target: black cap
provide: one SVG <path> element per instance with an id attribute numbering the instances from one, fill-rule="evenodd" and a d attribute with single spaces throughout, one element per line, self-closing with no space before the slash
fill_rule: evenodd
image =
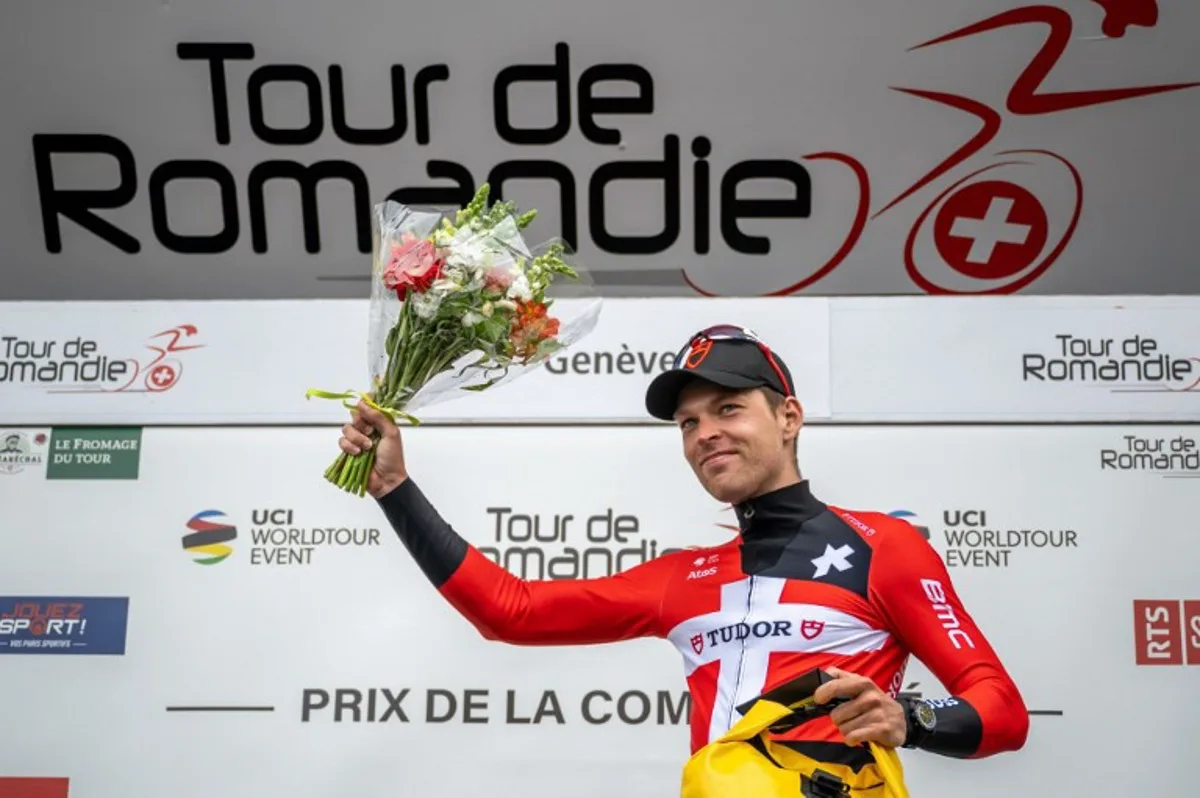
<path id="1" fill-rule="evenodd" d="M 785 396 L 794 396 L 794 383 L 786 364 L 775 354 L 768 355 L 763 346 L 752 340 L 738 339 L 725 339 L 709 340 L 701 338 L 691 348 L 681 366 L 664 372 L 653 379 L 647 389 L 645 400 L 647 410 L 651 416 L 664 420 L 671 420 L 676 409 L 679 395 L 687 384 L 696 378 L 727 388 L 737 390 L 766 386 Z"/>

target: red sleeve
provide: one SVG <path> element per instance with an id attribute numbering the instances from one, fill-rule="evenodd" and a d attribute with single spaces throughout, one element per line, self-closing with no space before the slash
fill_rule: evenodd
<path id="1" fill-rule="evenodd" d="M 963 605 L 940 557 L 914 527 L 900 519 L 878 520 L 879 539 L 873 552 L 869 586 L 872 600 L 902 644 L 932 672 L 950 692 L 950 698 L 932 702 L 937 716 L 935 731 L 920 744 L 921 749 L 962 758 L 977 758 L 1022 748 L 1028 734 L 1029 716 L 1020 692 L 997 655 Z"/>
<path id="2" fill-rule="evenodd" d="M 611 576 L 591 579 L 532 581 L 518 578 L 473 547 L 443 519 L 411 477 L 378 501 L 397 535 L 438 592 L 488 639 L 523 644 L 578 644 L 611 642 L 649 636 L 665 636 L 661 621 L 662 604 L 669 579 L 680 556 L 670 553 Z"/>
<path id="3" fill-rule="evenodd" d="M 533 581 L 518 578 L 472 547 L 468 547 L 464 560 L 440 589 L 443 596 L 488 639 L 513 643 L 539 645 L 604 643 L 665 634 L 660 619 L 666 585 L 678 559 L 668 554 L 611 576 L 588 579 Z"/>

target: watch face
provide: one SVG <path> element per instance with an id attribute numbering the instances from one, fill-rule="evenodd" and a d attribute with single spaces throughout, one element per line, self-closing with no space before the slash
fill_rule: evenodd
<path id="1" fill-rule="evenodd" d="M 916 709 L 916 718 L 919 724 L 927 731 L 932 731 L 936 723 L 936 715 L 932 707 L 926 703 L 922 702 L 917 704 Z"/>

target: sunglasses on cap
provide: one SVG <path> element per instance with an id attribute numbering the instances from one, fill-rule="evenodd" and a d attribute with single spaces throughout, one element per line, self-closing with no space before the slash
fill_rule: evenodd
<path id="1" fill-rule="evenodd" d="M 791 396 L 793 392 L 790 382 L 778 364 L 769 346 L 753 331 L 737 325 L 721 324 L 712 326 L 698 332 L 682 347 L 674 358 L 673 367 L 678 369 L 687 367 L 689 357 L 705 342 L 713 343 L 721 341 L 743 341 L 755 344 L 760 350 L 785 389 L 787 395 Z"/>

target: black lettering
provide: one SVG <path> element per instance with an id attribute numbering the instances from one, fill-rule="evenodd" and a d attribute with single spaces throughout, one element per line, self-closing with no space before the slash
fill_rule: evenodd
<path id="1" fill-rule="evenodd" d="M 1041 373 L 1045 368 L 1046 360 L 1044 356 L 1036 354 L 1023 354 L 1023 379 L 1027 379 L 1033 377 L 1043 381 L 1046 377 Z"/>
<path id="2" fill-rule="evenodd" d="M 136 164 L 132 151 L 120 140 L 111 136 L 96 134 L 35 134 L 32 138 L 35 167 L 46 247 L 49 252 L 58 253 L 63 251 L 59 215 L 70 220 L 126 253 L 132 254 L 140 251 L 140 243 L 132 236 L 91 212 L 98 208 L 118 208 L 132 200 L 136 194 L 137 178 Z M 56 188 L 51 156 L 61 153 L 86 153 L 107 154 L 116 159 L 119 171 L 119 185 L 111 189 L 68 190 Z"/>
<path id="3" fill-rule="evenodd" d="M 584 697 L 582 703 L 582 714 L 585 721 L 592 724 L 602 724 L 608 722 L 612 717 L 611 713 L 606 712 L 602 715 L 597 716 L 592 714 L 591 707 L 591 703 L 595 698 L 600 698 L 607 702 L 611 702 L 611 696 L 606 692 L 602 690 L 594 690 L 587 693 Z"/>
<path id="4" fill-rule="evenodd" d="M 565 720 L 558 700 L 555 691 L 546 689 L 543 693 L 533 719 L 533 724 L 541 723 L 544 717 L 549 716 L 553 718 L 560 724 L 564 724 Z"/>
<path id="5" fill-rule="evenodd" d="M 489 174 L 487 182 L 491 188 L 490 193 L 498 202 L 504 200 L 503 185 L 507 179 L 548 179 L 556 181 L 560 190 L 560 213 L 561 235 L 565 243 L 574 250 L 578 247 L 576 188 L 574 176 L 570 169 L 563 164 L 548 160 L 526 160 L 522 161 L 507 161 L 497 164 Z"/>
<path id="6" fill-rule="evenodd" d="M 631 725 L 638 725 L 649 719 L 652 711 L 652 705 L 648 696 L 644 692 L 634 690 L 622 694 L 618 700 L 617 707 L 618 717 L 624 722 Z M 636 714 L 631 713 L 629 706 L 630 702 L 637 705 Z"/>
<path id="7" fill-rule="evenodd" d="M 313 143 L 320 137 L 324 128 L 324 118 L 321 86 L 317 74 L 301 64 L 275 64 L 257 68 L 251 73 L 247 85 L 249 120 L 252 131 L 262 142 L 279 145 L 301 145 Z M 263 97 L 263 88 L 271 81 L 278 82 L 298 82 L 306 88 L 308 123 L 301 128 L 275 128 L 268 126 L 265 120 Z"/>
<path id="8" fill-rule="evenodd" d="M 555 61 L 553 65 L 515 65 L 506 67 L 498 73 L 494 81 L 493 94 L 494 124 L 498 135 L 509 144 L 544 145 L 554 143 L 562 139 L 569 130 L 572 113 L 569 62 L 569 45 L 560 41 L 555 47 Z M 552 82 L 555 88 L 555 123 L 550 128 L 516 128 L 510 121 L 508 90 L 511 85 L 518 82 Z"/>
<path id="9" fill-rule="evenodd" d="M 463 717 L 463 723 L 474 724 L 487 723 L 486 714 L 474 714 L 478 712 L 486 713 L 487 707 L 486 699 L 488 694 L 488 690 L 464 690 L 463 706 L 464 710 Z"/>
<path id="10" fill-rule="evenodd" d="M 254 251 L 261 254 L 267 251 L 264 186 L 267 180 L 282 178 L 296 181 L 300 190 L 306 252 L 313 253 L 320 252 L 320 235 L 317 208 L 317 184 L 323 179 L 340 178 L 349 182 L 354 190 L 355 204 L 354 208 L 359 250 L 364 253 L 369 252 L 371 244 L 370 199 L 367 179 L 359 167 L 348 161 L 321 161 L 306 167 L 293 161 L 271 160 L 256 165 L 249 174 L 247 186 L 249 196 L 251 231 Z"/>
<path id="11" fill-rule="evenodd" d="M 510 689 L 506 695 L 506 711 L 505 722 L 509 724 L 530 724 L 530 718 L 526 717 L 521 717 L 516 714 L 516 708 L 515 691 Z"/>
<path id="12" fill-rule="evenodd" d="M 707 254 L 710 249 L 710 167 L 706 159 L 711 153 L 712 147 L 711 142 L 707 137 L 699 136 L 692 141 L 692 153 L 696 160 L 693 167 L 694 211 L 694 247 L 697 254 Z"/>
<path id="13" fill-rule="evenodd" d="M 690 694 L 686 691 L 679 694 L 678 706 L 672 704 L 671 695 L 668 691 L 659 691 L 658 698 L 657 716 L 659 725 L 671 724 L 675 725 L 679 723 L 690 714 Z"/>
<path id="14" fill-rule="evenodd" d="M 430 179 L 448 179 L 456 182 L 456 186 L 422 187 L 408 187 L 395 190 L 389 194 L 388 199 L 403 204 L 413 206 L 422 205 L 445 209 L 456 209 L 466 206 L 475 194 L 474 178 L 466 167 L 453 161 L 431 160 L 426 163 L 426 173 Z"/>
<path id="15" fill-rule="evenodd" d="M 312 714 L 314 711 L 326 708 L 329 704 L 330 698 L 328 691 L 312 688 L 303 689 L 302 698 L 302 722 L 309 722 Z"/>
<path id="16" fill-rule="evenodd" d="M 646 69 L 634 64 L 601 64 L 590 67 L 583 72 L 579 80 L 578 95 L 579 129 L 587 139 L 598 144 L 618 145 L 623 139 L 619 130 L 600 127 L 593 118 L 599 114 L 652 114 L 654 107 L 654 90 L 652 77 Z M 596 97 L 592 93 L 595 84 L 604 81 L 627 81 L 637 86 L 638 92 L 636 96 L 606 96 Z"/>
<path id="17" fill-rule="evenodd" d="M 339 689 L 335 691 L 336 703 L 334 721 L 341 723 L 343 712 L 351 713 L 353 717 L 353 722 L 360 722 L 361 718 L 360 707 L 363 695 L 360 691 L 353 689 Z"/>
<path id="18" fill-rule="evenodd" d="M 210 161 L 194 160 L 190 161 L 169 161 L 160 165 L 150 175 L 148 189 L 153 228 L 156 236 L 163 246 L 174 252 L 193 254 L 208 254 L 229 251 L 238 239 L 240 228 L 236 185 L 233 175 L 222 165 Z M 208 235 L 180 235 L 171 230 L 168 219 L 166 192 L 166 186 L 171 180 L 206 179 L 217 183 L 220 190 L 221 216 L 224 224 L 219 232 Z"/>
<path id="19" fill-rule="evenodd" d="M 649 254 L 663 251 L 673 245 L 679 235 L 680 223 L 679 137 L 672 134 L 664 137 L 664 158 L 660 161 L 617 161 L 604 164 L 596 169 L 589 183 L 589 227 L 593 241 L 602 249 L 617 254 Z M 616 236 L 606 229 L 606 207 L 605 190 L 608 184 L 618 180 L 662 180 L 664 187 L 664 218 L 662 232 L 641 236 Z"/>
<path id="20" fill-rule="evenodd" d="M 397 694 L 393 695 L 390 690 L 385 688 L 381 691 L 388 704 L 388 707 L 380 718 L 380 722 L 385 721 L 394 714 L 401 722 L 409 722 L 402 706 L 403 701 L 409 692 L 408 688 L 403 689 Z"/>
<path id="21" fill-rule="evenodd" d="M 804 166 L 792 160 L 752 160 L 737 163 L 724 174 L 721 187 L 721 229 L 727 244 L 739 253 L 764 255 L 770 253 L 770 240 L 764 236 L 749 236 L 740 230 L 737 220 L 747 218 L 808 218 L 811 214 L 811 200 L 812 194 L 811 177 Z M 746 180 L 771 178 L 790 181 L 795 188 L 795 197 L 791 199 L 742 199 L 737 196 L 738 183 Z"/>
<path id="22" fill-rule="evenodd" d="M 177 56 L 182 60 L 208 60 L 210 64 L 210 84 L 213 104 L 214 124 L 214 131 L 217 143 L 225 146 L 230 143 L 230 123 L 228 97 L 223 61 L 230 60 L 249 60 L 254 58 L 255 52 L 253 45 L 249 43 L 192 43 L 182 42 L 177 45 Z"/>
<path id="23" fill-rule="evenodd" d="M 416 120 L 416 140 L 419 145 L 427 145 L 430 141 L 430 120 L 428 90 L 428 86 L 436 81 L 446 81 L 449 77 L 448 65 L 443 64 L 425 66 L 417 74 L 414 80 L 413 92 L 414 96 L 414 113 Z M 475 192 L 472 191 L 461 205 L 466 205 Z"/>
<path id="24" fill-rule="evenodd" d="M 350 126 L 346 118 L 346 105 L 344 79 L 342 67 L 338 65 L 330 65 L 329 70 L 331 113 L 331 125 L 335 133 L 341 140 L 351 144 L 374 145 L 381 145 L 393 143 L 403 138 L 407 128 L 407 108 L 405 71 L 403 65 L 393 65 L 390 70 L 391 86 L 392 124 L 386 128 L 355 128 Z"/>
<path id="25" fill-rule="evenodd" d="M 791 635 L 791 627 L 792 623 L 789 621 L 775 621 L 772 635 L 777 636 Z"/>
<path id="26" fill-rule="evenodd" d="M 426 721 L 430 723 L 443 723 L 453 719 L 456 713 L 457 703 L 455 695 L 450 691 L 442 689 L 431 689 L 427 691 L 426 712 Z M 442 713 L 435 712 L 435 703 L 437 699 L 444 699 L 448 708 Z"/>

